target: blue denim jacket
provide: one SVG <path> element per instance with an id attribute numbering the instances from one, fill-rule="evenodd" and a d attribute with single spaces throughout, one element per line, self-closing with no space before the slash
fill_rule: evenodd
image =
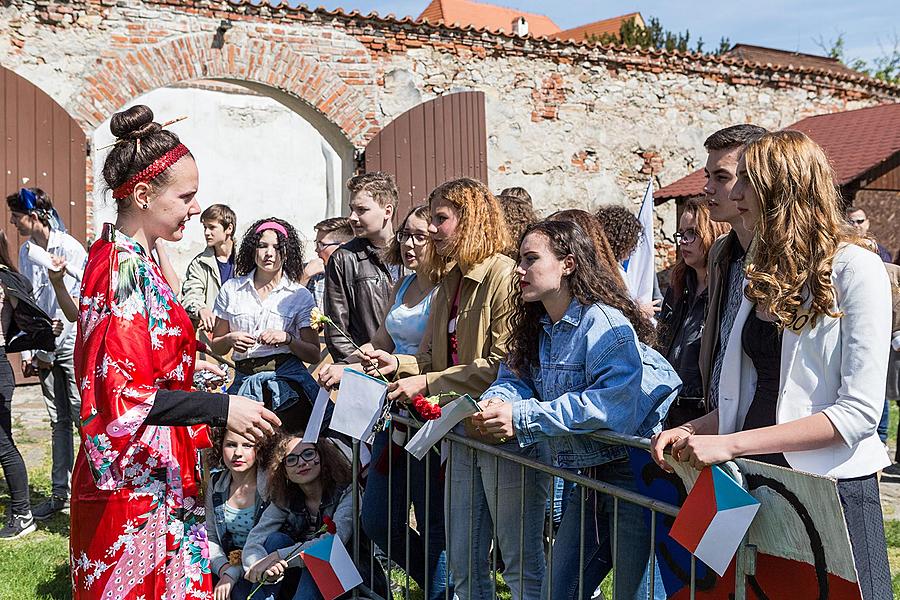
<path id="1" fill-rule="evenodd" d="M 608 445 L 580 434 L 606 429 L 630 435 L 648 436 L 658 431 L 681 384 L 676 372 L 659 353 L 639 341 L 628 319 L 618 310 L 602 304 L 586 306 L 573 299 L 563 318 L 553 325 L 546 314 L 541 321 L 543 328 L 539 348 L 540 365 L 530 367 L 530 376 L 518 377 L 502 362 L 497 379 L 481 398 L 495 397 L 513 403 L 513 423 L 520 446 L 526 446 L 547 438 L 559 466 L 565 468 L 584 468 L 627 457 L 623 446 Z"/>

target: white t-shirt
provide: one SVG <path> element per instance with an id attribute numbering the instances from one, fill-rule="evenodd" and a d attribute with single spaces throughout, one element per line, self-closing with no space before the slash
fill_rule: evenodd
<path id="1" fill-rule="evenodd" d="M 309 327 L 311 310 L 315 307 L 315 301 L 311 293 L 304 287 L 283 275 L 280 281 L 264 300 L 260 298 L 253 283 L 253 272 L 243 276 L 237 276 L 227 281 L 220 290 L 214 303 L 213 314 L 217 317 L 229 322 L 230 332 L 245 332 L 256 337 L 265 330 L 287 331 L 298 339 L 302 328 Z M 256 344 L 245 352 L 234 352 L 233 359 L 238 360 L 275 355 L 291 352 L 287 345 L 274 346 L 261 344 Z"/>

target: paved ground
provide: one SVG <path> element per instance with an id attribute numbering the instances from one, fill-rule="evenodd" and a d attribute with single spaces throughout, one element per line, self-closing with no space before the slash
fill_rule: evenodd
<path id="1" fill-rule="evenodd" d="M 21 452 L 29 467 L 42 464 L 49 452 L 50 436 L 50 424 L 39 385 L 17 386 L 13 401 L 14 437 Z M 900 519 L 900 468 L 897 474 L 883 474 L 880 485 L 882 502 L 885 518 L 892 519 Z M 895 450 L 891 447 L 891 457 Z M 1 483 L 0 488 L 6 488 Z"/>

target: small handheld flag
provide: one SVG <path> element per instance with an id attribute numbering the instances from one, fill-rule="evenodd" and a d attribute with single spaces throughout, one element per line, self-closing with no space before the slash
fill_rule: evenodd
<path id="1" fill-rule="evenodd" d="M 745 534 L 749 528 L 760 506 L 759 502 L 730 477 L 717 464 L 702 471 L 681 508 L 670 531 L 670 536 L 721 576 L 723 576 Z"/>
<path id="2" fill-rule="evenodd" d="M 301 553 L 305 566 L 312 576 L 324 600 L 333 600 L 362 583 L 363 581 L 358 571 L 340 538 L 335 535 L 327 535 Z"/>

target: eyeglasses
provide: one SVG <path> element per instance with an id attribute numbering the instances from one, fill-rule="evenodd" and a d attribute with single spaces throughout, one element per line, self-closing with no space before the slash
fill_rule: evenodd
<path id="1" fill-rule="evenodd" d="M 399 231 L 396 235 L 396 241 L 401 245 L 411 238 L 412 238 L 414 246 L 420 246 L 425 244 L 428 240 L 428 236 L 424 234 L 414 233 L 410 233 L 406 231 Z"/>
<path id="2" fill-rule="evenodd" d="M 849 223 L 856 225 L 861 225 L 866 222 L 867 218 L 858 218 L 856 219 L 849 219 Z"/>
<path id="3" fill-rule="evenodd" d="M 342 245 L 343 242 L 337 242 L 325 243 L 320 241 L 316 241 L 316 247 L 317 251 L 321 251 L 329 247 Z"/>
<path id="4" fill-rule="evenodd" d="M 677 244 L 682 245 L 687 245 L 695 242 L 697 238 L 697 234 L 695 229 L 691 228 L 683 231 L 677 231 L 674 236 Z"/>
<path id="5" fill-rule="evenodd" d="M 315 448 L 306 448 L 298 454 L 296 453 L 290 453 L 285 456 L 283 460 L 285 467 L 296 467 L 301 461 L 308 464 L 313 462 L 318 456 L 318 450 Z"/>

